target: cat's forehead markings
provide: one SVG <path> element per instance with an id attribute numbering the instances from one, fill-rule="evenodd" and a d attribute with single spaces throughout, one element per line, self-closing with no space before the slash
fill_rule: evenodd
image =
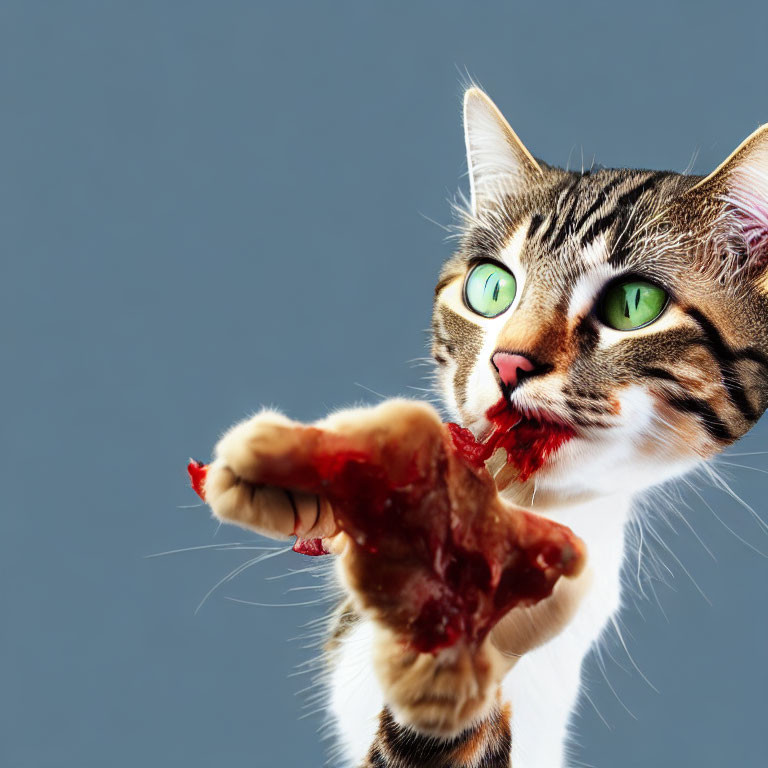
<path id="1" fill-rule="evenodd" d="M 519 282 L 523 276 L 519 274 L 521 266 L 520 256 L 526 241 L 528 227 L 528 223 L 517 227 L 509 236 L 506 243 L 501 249 L 499 253 L 499 258 L 513 273 Z"/>
<path id="2" fill-rule="evenodd" d="M 600 234 L 595 239 L 590 241 L 582 247 L 579 256 L 585 270 L 592 268 L 605 266 L 609 256 L 608 245 L 604 234 Z"/>

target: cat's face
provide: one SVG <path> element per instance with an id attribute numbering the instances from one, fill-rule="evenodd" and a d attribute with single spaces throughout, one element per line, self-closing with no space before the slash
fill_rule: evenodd
<path id="1" fill-rule="evenodd" d="M 559 448 L 531 478 L 521 483 L 517 471 L 498 455 L 492 462 L 499 487 L 519 503 L 542 505 L 636 490 L 676 475 L 733 442 L 752 426 L 768 404 L 768 134 L 760 130 L 707 179 L 669 173 L 623 170 L 570 173 L 540 165 L 530 156 L 485 94 L 472 88 L 465 101 L 465 122 L 473 202 L 458 253 L 446 264 L 437 287 L 433 321 L 433 350 L 445 399 L 457 418 L 481 437 L 489 428 L 486 411 L 503 397 L 514 408 L 540 420 L 567 424 L 576 436 Z"/>

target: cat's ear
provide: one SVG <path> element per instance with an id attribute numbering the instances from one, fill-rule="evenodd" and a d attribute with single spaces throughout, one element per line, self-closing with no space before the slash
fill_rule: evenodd
<path id="1" fill-rule="evenodd" d="M 734 244 L 740 258 L 751 271 L 762 271 L 768 264 L 768 125 L 764 125 L 746 139 L 719 167 L 690 190 L 694 198 L 706 203 L 716 214 L 715 227 L 718 233 L 727 237 L 727 241 Z"/>
<path id="2" fill-rule="evenodd" d="M 467 90 L 464 97 L 464 129 L 470 181 L 472 212 L 476 214 L 486 205 L 507 195 L 520 192 L 543 175 L 540 166 L 522 143 L 491 99 L 480 89 L 474 87 Z"/>

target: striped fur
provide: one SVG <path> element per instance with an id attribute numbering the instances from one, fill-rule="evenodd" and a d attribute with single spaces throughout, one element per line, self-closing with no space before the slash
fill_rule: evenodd
<path id="1" fill-rule="evenodd" d="M 397 723 L 388 709 L 382 711 L 376 739 L 361 768 L 510 768 L 511 736 L 510 709 L 508 704 L 496 706 L 489 717 L 452 739 L 438 739 L 420 734 Z"/>
<path id="2" fill-rule="evenodd" d="M 468 403 L 468 391 L 480 365 L 491 378 L 491 365 L 483 341 L 493 331 L 495 348 L 519 351 L 546 364 L 562 380 L 561 401 L 541 403 L 542 409 L 555 409 L 558 417 L 579 427 L 609 427 L 613 422 L 617 394 L 631 384 L 643 387 L 672 413 L 686 444 L 693 434 L 699 455 L 709 455 L 747 432 L 768 403 L 768 329 L 764 320 L 768 306 L 766 296 L 748 270 L 738 269 L 741 280 L 715 280 L 724 260 L 736 265 L 747 245 L 738 250 L 732 235 L 719 231 L 717 213 L 692 189 L 701 180 L 671 173 L 629 170 L 570 173 L 548 168 L 540 187 L 508 198 L 468 219 L 461 249 L 443 270 L 436 295 L 433 323 L 433 355 L 442 372 L 442 383 L 463 422 L 475 423 L 488 403 Z M 608 344 L 594 309 L 599 291 L 614 276 L 636 273 L 666 287 L 673 299 L 674 320 L 642 333 L 627 333 Z M 526 235 L 517 257 L 525 273 L 524 296 L 504 325 L 475 315 L 457 304 L 458 290 L 447 296 L 451 287 L 462 281 L 469 267 L 480 260 L 507 261 L 507 243 L 522 229 Z M 569 313 L 576 286 L 591 279 L 598 285 L 586 306 Z M 713 253 L 713 243 L 727 241 L 729 253 Z M 535 397 L 533 382 L 527 399 Z"/>

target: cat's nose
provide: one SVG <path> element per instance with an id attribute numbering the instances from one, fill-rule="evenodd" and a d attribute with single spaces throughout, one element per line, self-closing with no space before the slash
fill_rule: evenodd
<path id="1" fill-rule="evenodd" d="M 522 379 L 531 375 L 537 371 L 537 366 L 527 357 L 520 354 L 505 352 L 495 352 L 492 356 L 491 360 L 492 364 L 497 371 L 502 382 L 506 388 L 511 389 L 515 388 Z"/>

